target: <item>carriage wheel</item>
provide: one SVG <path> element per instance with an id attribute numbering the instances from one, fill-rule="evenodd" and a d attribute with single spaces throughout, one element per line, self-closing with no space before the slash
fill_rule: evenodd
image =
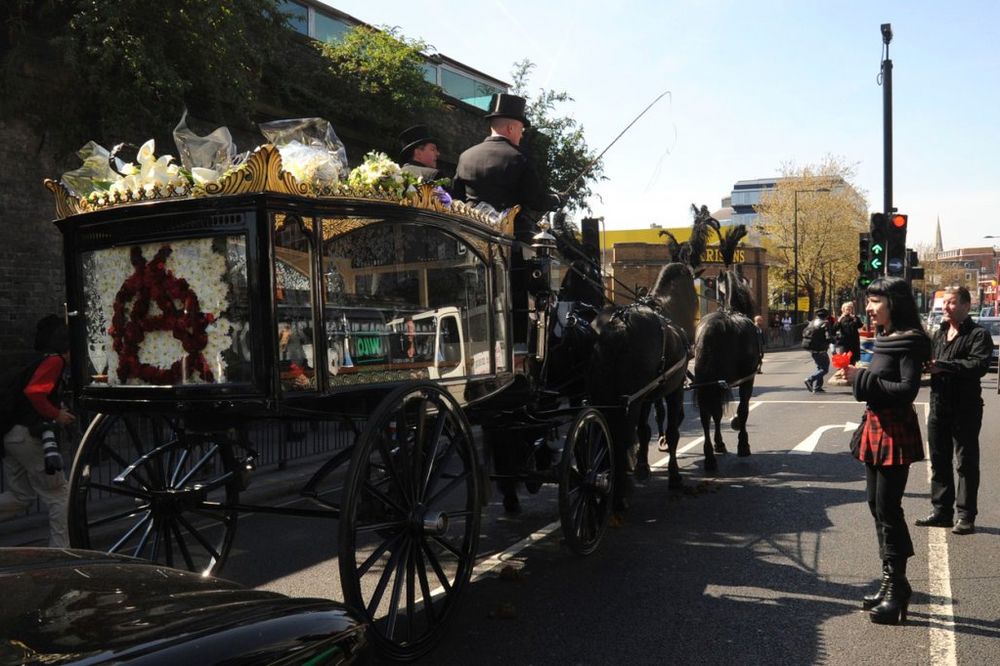
<path id="1" fill-rule="evenodd" d="M 607 527 L 611 512 L 611 502 L 614 480 L 610 430 L 604 417 L 596 409 L 588 407 L 583 409 L 576 417 L 567 433 L 559 467 L 559 505 L 562 528 L 567 545 L 577 554 L 588 555 L 596 549 Z"/>
<path id="2" fill-rule="evenodd" d="M 440 637 L 443 626 L 470 579 L 476 553 L 480 519 L 477 458 L 470 424 L 454 399 L 442 388 L 429 382 L 402 386 L 381 401 L 357 442 L 345 487 L 339 531 L 339 566 L 346 602 L 366 615 L 373 629 L 374 641 L 382 653 L 394 659 L 413 660 L 431 649 Z"/>
<path id="3" fill-rule="evenodd" d="M 183 431 L 174 420 L 162 416 L 101 414 L 94 418 L 81 441 L 70 476 L 68 523 L 72 546 L 123 554 L 205 574 L 218 573 L 227 557 L 236 529 L 236 510 L 229 508 L 238 501 L 240 481 L 230 441 L 223 434 L 195 435 Z"/>

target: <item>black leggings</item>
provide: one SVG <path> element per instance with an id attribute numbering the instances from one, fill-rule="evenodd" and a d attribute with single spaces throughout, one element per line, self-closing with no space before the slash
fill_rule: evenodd
<path id="1" fill-rule="evenodd" d="M 908 477 L 909 465 L 874 466 L 866 464 L 866 496 L 871 513 L 874 518 L 879 547 L 879 552 L 881 560 L 905 559 L 913 556 L 914 551 L 901 503 Z"/>

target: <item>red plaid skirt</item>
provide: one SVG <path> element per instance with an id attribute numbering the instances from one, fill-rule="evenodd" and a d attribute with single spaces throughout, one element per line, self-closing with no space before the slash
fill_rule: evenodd
<path id="1" fill-rule="evenodd" d="M 863 462 L 876 466 L 903 465 L 924 460 L 924 448 L 918 418 L 911 404 L 904 407 L 881 408 L 877 410 L 866 409 L 862 432 L 858 457 Z"/>

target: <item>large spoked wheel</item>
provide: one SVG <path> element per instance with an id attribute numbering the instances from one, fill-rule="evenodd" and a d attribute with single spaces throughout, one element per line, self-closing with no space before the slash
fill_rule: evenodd
<path id="1" fill-rule="evenodd" d="M 81 442 L 70 476 L 69 529 L 71 544 L 76 547 L 119 553 L 205 574 L 217 573 L 225 562 L 235 534 L 237 514 L 231 507 L 237 503 L 241 483 L 230 441 L 222 434 L 207 435 L 186 433 L 175 420 L 161 416 L 101 414 L 92 421 Z"/>
<path id="2" fill-rule="evenodd" d="M 480 519 L 477 460 L 471 428 L 461 408 L 447 392 L 435 384 L 421 383 L 400 387 L 381 401 L 356 444 L 344 493 L 339 530 L 339 567 L 346 602 L 366 615 L 373 629 L 374 641 L 381 652 L 392 659 L 413 660 L 430 650 L 440 637 L 443 626 L 470 579 L 477 548 Z"/>
<path id="3" fill-rule="evenodd" d="M 559 467 L 560 476 L 558 493 L 561 524 L 565 540 L 570 549 L 581 555 L 588 555 L 596 549 L 607 527 L 611 512 L 614 475 L 610 433 L 606 420 L 597 409 L 588 407 L 583 409 L 573 421 L 567 434 Z"/>

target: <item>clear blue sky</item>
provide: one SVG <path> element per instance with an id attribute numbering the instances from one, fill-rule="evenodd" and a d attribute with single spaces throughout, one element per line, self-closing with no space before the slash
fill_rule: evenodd
<path id="1" fill-rule="evenodd" d="M 576 118 L 584 127 L 590 148 L 600 151 L 658 92 L 671 91 L 605 158 L 606 181 L 590 204 L 610 228 L 688 225 L 691 202 L 717 208 L 737 180 L 777 176 L 783 164 L 818 164 L 828 153 L 857 166 L 855 184 L 866 193 L 872 211 L 883 207 L 882 90 L 876 83 L 881 57 L 880 23 L 891 22 L 894 102 L 894 205 L 910 215 L 909 245 L 932 242 L 939 215 L 945 248 L 991 245 L 983 236 L 1000 232 L 995 212 L 1000 183 L 1000 2 L 989 0 L 943 2 L 927 0 L 813 2 L 804 0 L 606 1 L 443 0 L 428 2 L 381 0 L 325 0 L 329 4 L 375 26 L 398 26 L 406 36 L 425 40 L 439 52 L 509 82 L 513 63 L 525 57 L 537 64 L 530 87 L 567 90 L 576 100 L 559 111 Z"/>

